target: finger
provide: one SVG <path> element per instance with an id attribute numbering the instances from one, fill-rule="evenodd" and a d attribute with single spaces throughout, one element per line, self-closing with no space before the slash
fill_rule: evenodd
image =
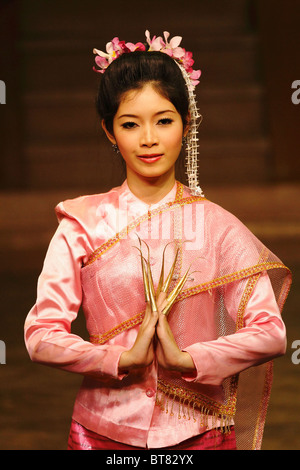
<path id="1" fill-rule="evenodd" d="M 161 292 L 157 298 L 157 303 L 156 301 L 158 309 L 160 310 L 162 309 L 162 305 L 166 304 L 165 303 L 165 302 L 167 295 L 165 292 Z"/>
<path id="2" fill-rule="evenodd" d="M 162 327 L 163 331 L 169 331 L 170 329 L 169 324 L 167 318 L 167 316 L 161 313 L 159 315 L 158 322 L 161 329 Z"/>
<path id="3" fill-rule="evenodd" d="M 166 300 L 165 300 L 160 306 L 158 309 L 158 315 L 160 320 L 161 318 L 163 322 L 164 321 L 168 322 L 168 315 L 165 314 L 165 310 L 168 306 L 168 304 Z"/>
<path id="4" fill-rule="evenodd" d="M 151 323 L 153 323 L 153 317 L 150 304 L 148 302 L 146 305 L 144 317 L 142 323 L 141 322 L 141 327 L 143 331 L 149 327 L 150 326 L 151 328 Z"/>
<path id="5" fill-rule="evenodd" d="M 145 315 L 144 318 L 143 323 L 147 326 L 151 327 L 155 326 L 158 320 L 158 311 L 152 311 L 152 308 L 150 303 L 149 301 L 146 305 Z"/>
<path id="6" fill-rule="evenodd" d="M 162 293 L 161 291 L 157 297 L 157 302 L 159 302 L 163 300 L 167 297 L 167 293 L 162 291 Z"/>
<path id="7" fill-rule="evenodd" d="M 151 312 L 151 307 L 150 302 L 147 302 L 146 305 L 145 314 L 150 314 Z"/>

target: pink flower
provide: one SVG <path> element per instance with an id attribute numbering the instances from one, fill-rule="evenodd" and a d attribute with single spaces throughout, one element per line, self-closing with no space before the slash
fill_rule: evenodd
<path id="1" fill-rule="evenodd" d="M 195 86 L 199 84 L 200 82 L 201 81 L 197 79 L 199 79 L 201 75 L 201 71 L 199 70 L 193 70 L 190 74 L 191 84 L 192 82 L 193 86 Z"/>
<path id="2" fill-rule="evenodd" d="M 145 46 L 140 42 L 135 44 L 131 43 L 125 43 L 125 41 L 120 41 L 118 37 L 114 37 L 112 41 L 106 44 L 106 52 L 101 51 L 95 48 L 93 51 L 96 55 L 95 61 L 100 69 L 92 68 L 96 71 L 100 73 L 104 73 L 105 69 L 110 65 L 110 63 L 124 53 L 132 52 L 138 50 L 145 50 Z"/>
<path id="3" fill-rule="evenodd" d="M 99 70 L 94 67 L 93 68 L 96 72 L 103 73 L 104 73 L 105 69 L 107 68 L 109 64 L 107 59 L 99 55 L 95 57 L 95 61 L 96 65 L 101 69 Z"/>
<path id="4" fill-rule="evenodd" d="M 118 57 L 125 52 L 126 47 L 125 46 L 125 41 L 120 41 L 118 37 L 116 37 L 109 43 L 108 43 L 106 47 L 108 55 L 109 55 L 109 62 L 116 59 Z"/>
<path id="5" fill-rule="evenodd" d="M 165 48 L 161 51 L 166 53 L 172 57 L 176 59 L 179 59 L 184 55 L 185 51 L 183 48 L 179 47 L 180 42 L 181 44 L 182 37 L 178 36 L 174 36 L 170 41 L 168 41 L 170 34 L 169 32 L 165 31 L 164 34 L 165 44 Z"/>
<path id="6" fill-rule="evenodd" d="M 141 51 L 145 51 L 145 45 L 143 43 L 139 42 L 135 44 L 129 42 L 125 44 L 125 45 L 128 50 L 128 52 Z"/>
<path id="7" fill-rule="evenodd" d="M 150 34 L 148 30 L 145 31 L 146 39 L 146 40 L 149 46 L 149 51 L 161 51 L 161 50 L 164 45 L 164 43 L 161 37 L 159 37 L 153 36 L 153 37 L 152 41 L 150 38 Z"/>
<path id="8" fill-rule="evenodd" d="M 125 50 L 126 49 L 124 41 L 120 41 L 118 37 L 114 37 L 112 41 L 107 43 L 106 46 L 106 52 L 101 51 L 97 49 L 95 49 L 92 51 L 100 57 L 95 57 L 95 61 L 98 66 L 103 69 L 107 68 L 108 65 L 114 60 L 122 54 Z"/>
<path id="9" fill-rule="evenodd" d="M 187 71 L 192 71 L 192 67 L 194 63 L 194 61 L 192 57 L 192 53 L 187 51 L 185 51 L 185 52 L 182 58 L 181 57 L 181 62 L 184 67 Z"/>

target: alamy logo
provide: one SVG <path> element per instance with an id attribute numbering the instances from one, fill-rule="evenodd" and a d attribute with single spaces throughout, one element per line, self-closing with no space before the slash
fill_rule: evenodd
<path id="1" fill-rule="evenodd" d="M 6 86 L 4 81 L 0 80 L 0 104 L 6 104 Z"/>
<path id="2" fill-rule="evenodd" d="M 6 346 L 4 342 L 5 341 L 0 340 L 0 364 L 6 364 Z"/>
<path id="3" fill-rule="evenodd" d="M 294 340 L 291 347 L 295 350 L 292 355 L 291 359 L 293 364 L 298 365 L 300 362 L 300 340 Z"/>
<path id="4" fill-rule="evenodd" d="M 295 80 L 292 84 L 292 89 L 296 89 L 297 90 L 293 92 L 291 98 L 293 104 L 298 105 L 300 102 L 300 80 Z"/>

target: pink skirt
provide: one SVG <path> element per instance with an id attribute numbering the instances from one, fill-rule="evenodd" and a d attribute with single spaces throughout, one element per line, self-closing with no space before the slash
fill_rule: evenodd
<path id="1" fill-rule="evenodd" d="M 150 450 L 146 448 L 136 447 L 114 441 L 106 437 L 93 432 L 85 428 L 74 420 L 72 420 L 68 443 L 68 450 Z M 177 445 L 163 448 L 159 450 L 236 450 L 236 441 L 234 428 L 232 425 L 230 433 L 222 433 L 219 429 L 214 429 L 186 440 Z"/>

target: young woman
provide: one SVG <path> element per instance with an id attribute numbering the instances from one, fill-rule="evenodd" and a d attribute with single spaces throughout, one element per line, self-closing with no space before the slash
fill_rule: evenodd
<path id="1" fill-rule="evenodd" d="M 272 375 L 272 359 L 285 353 L 286 343 L 285 329 L 280 313 L 290 286 L 290 272 L 242 223 L 229 213 L 205 198 L 198 184 L 197 165 L 197 128 L 199 116 L 195 101 L 194 88 L 201 72 L 192 70 L 193 61 L 190 53 L 179 47 L 181 38 L 176 37 L 169 41 L 169 34 L 151 39 L 147 30 L 146 45 L 125 43 L 116 38 L 108 44 L 106 52 L 94 50 L 101 77 L 97 105 L 104 131 L 126 165 L 126 179 L 122 185 L 106 193 L 81 197 L 60 203 L 56 208 L 59 226 L 50 244 L 38 285 L 37 301 L 27 317 L 25 328 L 25 341 L 32 360 L 81 374 L 84 379 L 75 403 L 69 441 L 69 449 L 260 449 Z M 72 334 L 70 325 L 83 305 L 90 342 Z M 175 166 L 182 149 L 186 141 L 188 187 L 175 179 Z"/>

